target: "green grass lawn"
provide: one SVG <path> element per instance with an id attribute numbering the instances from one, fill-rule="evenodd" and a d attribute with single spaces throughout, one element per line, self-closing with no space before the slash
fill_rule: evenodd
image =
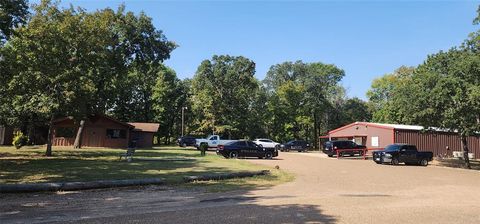
<path id="1" fill-rule="evenodd" d="M 236 160 L 228 159 L 210 153 L 201 158 L 199 151 L 195 150 L 176 147 L 161 147 L 149 149 L 140 149 L 136 150 L 133 162 L 119 161 L 119 155 L 127 150 L 119 149 L 93 148 L 74 149 L 63 147 L 54 147 L 53 151 L 54 157 L 44 157 L 45 146 L 29 146 L 18 149 L 11 147 L 0 147 L 0 183 L 29 183 L 52 182 L 82 181 L 124 179 L 147 178 L 165 178 L 168 183 L 176 185 L 182 184 L 183 176 L 190 175 L 207 174 L 269 169 L 240 159 Z M 220 191 L 234 189 L 240 187 L 250 187 L 269 186 L 293 180 L 293 175 L 274 169 L 271 176 L 266 176 L 220 181 L 210 181 L 187 184 L 185 186 L 206 186 L 209 191 Z M 193 158 L 189 161 L 147 161 L 135 160 L 135 158 L 156 158 L 160 159 L 173 158 Z"/>

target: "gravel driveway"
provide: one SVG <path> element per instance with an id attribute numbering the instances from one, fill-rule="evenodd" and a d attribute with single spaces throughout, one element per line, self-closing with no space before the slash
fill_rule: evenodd
<path id="1" fill-rule="evenodd" d="M 162 187 L 124 188 L 120 189 L 61 193 L 49 193 L 16 195 L 10 194 L 0 196 L 0 223 L 64 222 L 81 223 L 272 223 L 480 223 L 480 172 L 456 169 L 435 167 L 377 165 L 371 161 L 344 159 L 340 160 L 329 158 L 317 153 L 283 153 L 275 160 L 264 160 L 252 159 L 250 162 L 280 167 L 297 175 L 295 181 L 270 188 L 247 191 L 240 190 L 226 193 L 205 193 L 198 190 L 178 189 Z"/>

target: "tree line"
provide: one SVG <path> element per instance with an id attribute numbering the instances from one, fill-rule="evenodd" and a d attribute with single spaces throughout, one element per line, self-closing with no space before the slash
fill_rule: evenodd
<path id="1" fill-rule="evenodd" d="M 201 63 L 191 79 L 179 79 L 175 71 L 164 65 L 173 50 L 179 46 L 153 25 L 152 19 L 143 13 L 127 12 L 122 4 L 116 10 L 107 8 L 90 12 L 78 7 L 60 8 L 59 3 L 45 0 L 29 9 L 27 0 L 5 0 L 0 3 L 0 124 L 18 127 L 28 134 L 40 127 L 48 127 L 48 132 L 52 133 L 52 121 L 57 117 L 72 116 L 80 128 L 87 116 L 96 113 L 106 114 L 121 121 L 156 122 L 161 124 L 157 136 L 163 144 L 170 144 L 181 132 L 181 109 L 186 106 L 185 133 L 195 135 L 218 134 L 231 138 L 247 138 L 268 137 L 278 141 L 286 141 L 292 139 L 303 139 L 318 145 L 318 137 L 330 130 L 351 122 L 358 121 L 420 125 L 430 128 L 435 127 L 457 132 L 462 143 L 465 154 L 465 159 L 468 165 L 468 148 L 466 137 L 480 133 L 480 31 L 472 33 L 463 43 L 448 50 L 429 55 L 423 63 L 414 67 L 402 66 L 392 73 L 374 80 L 367 94 L 368 102 L 355 98 L 347 98 L 345 89 L 340 83 L 346 72 L 334 65 L 320 62 L 307 63 L 300 61 L 278 63 L 271 66 L 263 81 L 255 77 L 255 62 L 243 56 L 215 55 Z M 51 134 L 47 135 L 47 155 L 51 155 Z M 479 16 L 474 19 L 474 24 L 479 25 Z"/>
<path id="2" fill-rule="evenodd" d="M 366 103 L 358 98 L 349 99 L 340 83 L 345 74 L 343 70 L 332 64 L 296 62 L 286 62 L 271 66 L 264 80 L 255 79 L 255 62 L 243 56 L 215 55 L 201 63 L 192 79 L 179 79 L 174 71 L 163 63 L 178 46 L 174 41 L 168 40 L 162 31 L 153 26 L 152 19 L 142 12 L 138 14 L 126 11 L 123 4 L 116 9 L 107 8 L 89 12 L 79 7 L 61 8 L 58 2 L 43 0 L 29 10 L 27 0 L 8 0 L 1 3 L 2 21 L 0 29 L 0 69 L 1 73 L 0 124 L 19 127 L 27 134 L 39 127 L 48 127 L 47 146 L 47 155 L 51 155 L 51 143 L 52 123 L 57 117 L 72 116 L 80 128 L 88 116 L 95 113 L 107 114 L 121 121 L 152 122 L 161 123 L 157 136 L 163 144 L 170 144 L 181 132 L 181 108 L 186 107 L 185 126 L 187 134 L 200 135 L 215 133 L 232 138 L 248 138 L 267 137 L 280 141 L 295 139 L 305 139 L 317 145 L 318 136 L 331 129 L 353 121 L 368 121 L 371 115 Z"/>
<path id="3" fill-rule="evenodd" d="M 373 81 L 371 88 L 368 92 L 369 104 L 373 113 L 372 120 L 376 122 L 403 124 L 422 125 L 427 129 L 438 128 L 448 131 L 457 133 L 463 149 L 466 166 L 470 168 L 468 154 L 469 150 L 467 142 L 467 136 L 478 136 L 480 132 L 480 31 L 473 32 L 459 46 L 455 46 L 446 51 L 442 51 L 428 56 L 423 63 L 415 67 L 402 66 L 392 73 L 383 76 Z M 480 6 L 477 11 L 478 15 L 473 22 L 475 26 L 480 24 Z"/>

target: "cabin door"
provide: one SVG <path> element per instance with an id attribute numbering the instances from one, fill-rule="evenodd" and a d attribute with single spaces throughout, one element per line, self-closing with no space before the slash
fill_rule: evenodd
<path id="1" fill-rule="evenodd" d="M 106 129 L 100 128 L 87 127 L 86 129 L 85 127 L 85 138 L 83 144 L 83 145 L 89 147 L 103 147 L 103 141 L 106 135 L 105 130 Z"/>

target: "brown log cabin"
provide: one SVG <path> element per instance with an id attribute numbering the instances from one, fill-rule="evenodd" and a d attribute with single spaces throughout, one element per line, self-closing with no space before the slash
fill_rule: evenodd
<path id="1" fill-rule="evenodd" d="M 119 121 L 105 115 L 96 114 L 86 118 L 81 140 L 81 145 L 87 147 L 125 148 L 127 148 L 134 140 L 137 147 L 144 148 L 151 147 L 153 144 L 153 135 L 158 131 L 159 125 L 158 123 L 127 123 Z M 73 146 L 78 128 L 78 124 L 75 123 L 73 119 L 69 117 L 55 119 L 53 127 L 53 140 L 52 144 L 55 146 Z"/>

